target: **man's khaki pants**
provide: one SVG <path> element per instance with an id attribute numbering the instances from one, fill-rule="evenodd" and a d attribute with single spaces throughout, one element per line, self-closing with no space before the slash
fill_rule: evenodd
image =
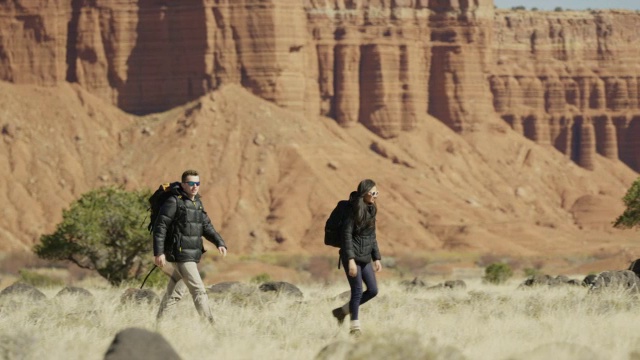
<path id="1" fill-rule="evenodd" d="M 187 262 L 183 263 L 170 263 L 173 267 L 173 272 L 170 277 L 166 292 L 162 300 L 157 316 L 160 319 L 169 312 L 181 299 L 188 290 L 191 294 L 196 308 L 199 314 L 212 322 L 213 318 L 208 302 L 208 296 L 195 262 Z"/>

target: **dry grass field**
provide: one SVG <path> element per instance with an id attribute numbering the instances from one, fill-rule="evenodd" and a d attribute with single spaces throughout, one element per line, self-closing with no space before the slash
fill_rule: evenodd
<path id="1" fill-rule="evenodd" d="M 571 286 L 518 289 L 519 280 L 513 280 L 503 285 L 491 285 L 476 281 L 467 281 L 467 288 L 456 290 L 408 290 L 395 280 L 380 282 L 380 295 L 360 309 L 364 335 L 357 340 L 349 339 L 347 322 L 339 328 L 329 311 L 342 302 L 335 297 L 349 288 L 344 282 L 330 286 L 314 285 L 299 286 L 305 297 L 269 296 L 232 292 L 210 297 L 217 323 L 213 327 L 199 320 L 189 296 L 178 307 L 178 316 L 169 321 L 155 324 L 156 304 L 120 303 L 125 288 L 86 287 L 94 296 L 89 299 L 73 296 L 55 296 L 62 288 L 41 288 L 47 300 L 36 301 L 5 296 L 0 298 L 0 353 L 4 359 L 102 359 L 115 334 L 128 327 L 138 327 L 161 333 L 183 359 L 315 359 L 325 346 L 338 342 L 326 358 L 377 359 L 640 359 L 640 336 L 637 331 L 640 315 L 637 296 L 615 291 L 591 295 L 585 287 Z M 160 296 L 162 289 L 153 289 Z"/>

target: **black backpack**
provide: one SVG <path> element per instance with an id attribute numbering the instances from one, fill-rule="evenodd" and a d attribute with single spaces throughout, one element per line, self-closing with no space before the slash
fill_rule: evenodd
<path id="1" fill-rule="evenodd" d="M 324 241 L 325 245 L 341 248 L 342 246 L 342 238 L 341 229 L 345 219 L 348 217 L 351 206 L 348 200 L 340 200 L 331 213 L 325 224 L 325 232 Z"/>
<path id="2" fill-rule="evenodd" d="M 180 197 L 180 182 L 174 182 L 170 183 L 165 183 L 161 184 L 159 188 L 149 197 L 148 202 L 149 200 L 150 221 L 148 227 L 149 232 L 153 232 L 153 229 L 159 213 L 159 211 L 163 204 L 168 198 L 172 196 L 176 196 Z"/>

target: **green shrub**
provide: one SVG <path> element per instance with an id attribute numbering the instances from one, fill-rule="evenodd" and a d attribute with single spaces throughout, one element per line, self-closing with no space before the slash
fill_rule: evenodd
<path id="1" fill-rule="evenodd" d="M 538 269 L 534 268 L 525 268 L 523 271 L 525 276 L 527 277 L 531 277 L 540 274 L 540 272 Z"/>
<path id="2" fill-rule="evenodd" d="M 271 281 L 271 278 L 269 274 L 265 273 L 261 273 L 251 278 L 250 282 L 260 284 L 262 283 Z"/>
<path id="3" fill-rule="evenodd" d="M 631 186 L 623 198 L 623 201 L 626 206 L 626 208 L 622 214 L 613 222 L 613 227 L 624 229 L 630 229 L 636 227 L 640 227 L 640 177 Z"/>
<path id="4" fill-rule="evenodd" d="M 513 275 L 513 271 L 509 265 L 505 263 L 494 263 L 485 268 L 485 275 L 483 279 L 484 281 L 495 284 L 499 284 L 503 283 L 507 280 Z"/>
<path id="5" fill-rule="evenodd" d="M 39 244 L 35 245 L 33 250 L 38 257 L 49 260 L 67 260 L 82 268 L 96 271 L 113 285 L 118 285 L 124 281 L 146 275 L 141 272 L 150 265 L 151 238 L 142 220 L 147 214 L 149 190 L 132 192 L 116 187 L 103 187 L 84 194 L 71 205 L 70 209 L 63 211 L 63 221 L 58 224 L 54 233 L 41 236 Z"/>

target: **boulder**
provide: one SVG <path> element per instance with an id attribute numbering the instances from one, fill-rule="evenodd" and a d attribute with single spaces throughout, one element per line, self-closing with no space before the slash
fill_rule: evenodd
<path id="1" fill-rule="evenodd" d="M 80 297 L 88 299 L 90 298 L 94 298 L 93 294 L 89 291 L 83 288 L 70 286 L 67 286 L 59 291 L 55 296 L 57 297 L 68 296 Z"/>
<path id="2" fill-rule="evenodd" d="M 636 293 L 640 291 L 640 278 L 633 272 L 629 270 L 623 270 L 621 271 L 607 271 L 599 273 L 595 279 L 593 284 L 589 290 L 595 292 L 600 291 L 621 289 Z"/>
<path id="3" fill-rule="evenodd" d="M 292 284 L 285 282 L 265 282 L 259 286 L 259 290 L 263 292 L 274 292 L 278 294 L 278 295 L 282 294 L 301 298 L 303 295 L 302 291 L 296 286 Z"/>
<path id="4" fill-rule="evenodd" d="M 47 299 L 46 295 L 36 288 L 32 286 L 21 282 L 17 282 L 4 289 L 0 292 L 0 297 L 9 296 L 18 296 L 25 297 L 31 300 L 38 301 L 45 300 Z"/>
<path id="5" fill-rule="evenodd" d="M 163 336 L 158 333 L 139 328 L 127 328 L 116 334 L 105 355 L 104 360 L 145 360 L 149 359 L 178 360 L 181 358 Z"/>
<path id="6" fill-rule="evenodd" d="M 606 359 L 589 348 L 585 346 L 569 343 L 559 342 L 555 343 L 545 344 L 537 347 L 530 351 L 510 357 L 506 360 L 536 360 L 559 359 L 569 359 L 592 360 L 602 360 Z"/>
<path id="7" fill-rule="evenodd" d="M 128 288 L 122 295 L 120 300 L 121 304 L 134 303 L 141 304 L 145 304 L 160 303 L 160 298 L 156 293 L 149 289 L 144 289 Z"/>

